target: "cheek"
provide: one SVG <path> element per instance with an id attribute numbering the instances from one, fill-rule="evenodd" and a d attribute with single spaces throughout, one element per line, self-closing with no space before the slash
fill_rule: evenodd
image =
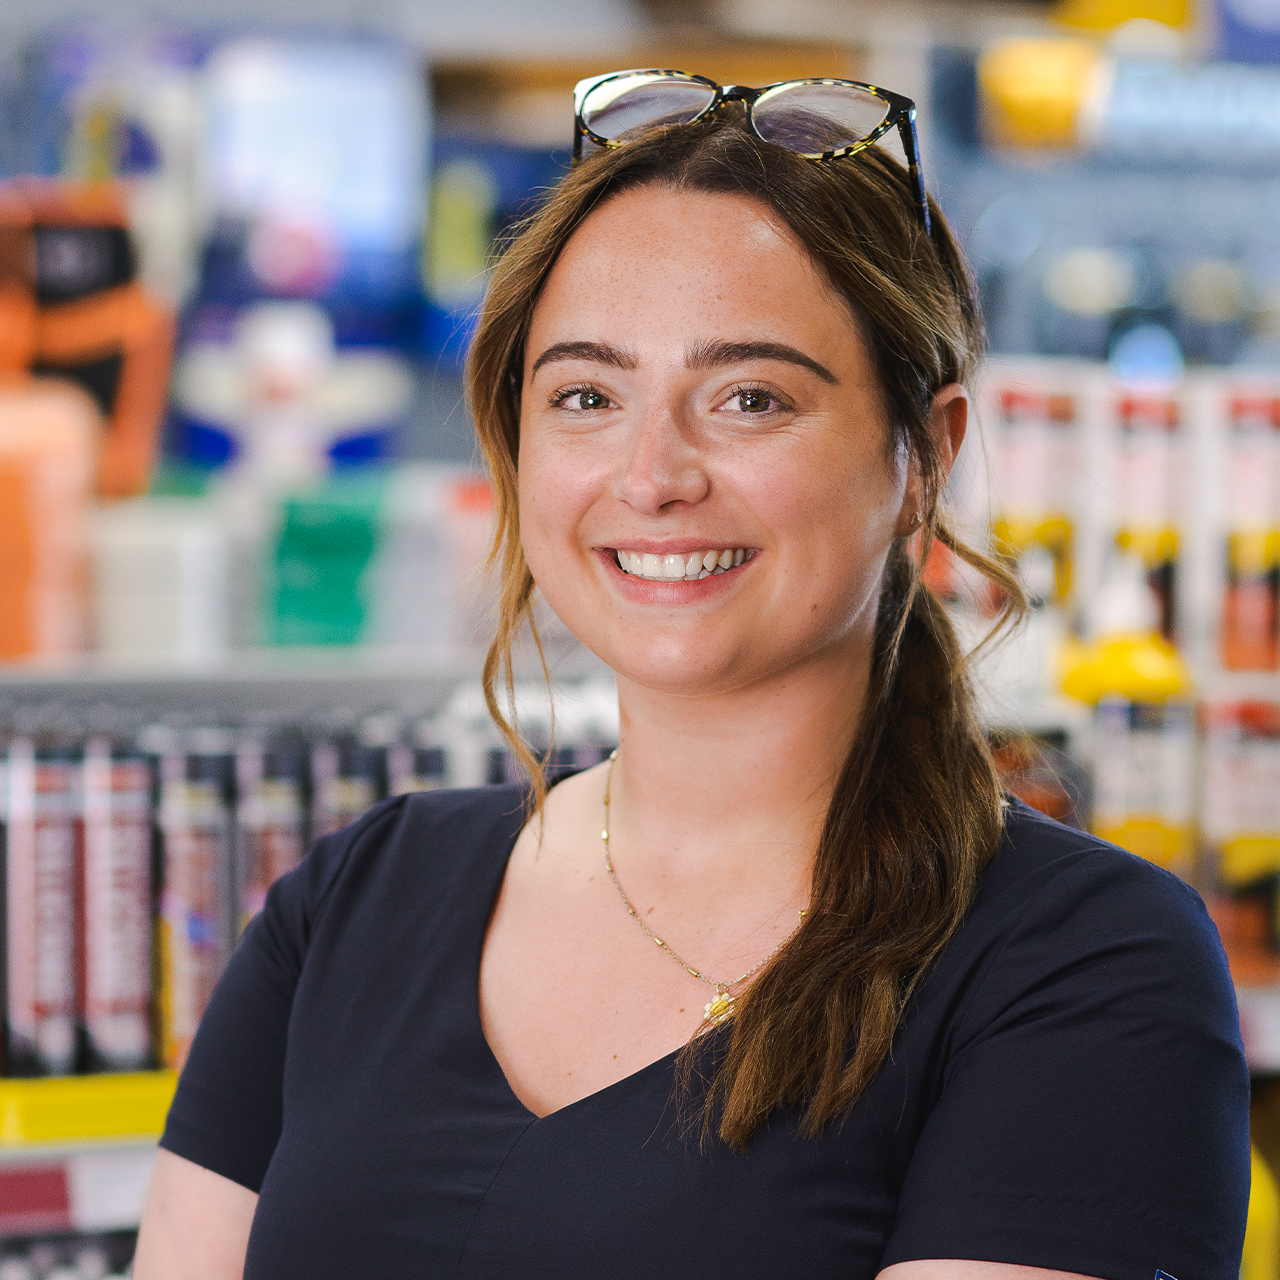
<path id="1" fill-rule="evenodd" d="M 518 462 L 518 490 L 521 539 L 528 565 L 541 586 L 553 558 L 562 573 L 565 568 L 564 549 L 574 543 L 582 518 L 592 499 L 592 482 L 573 461 L 535 439 L 527 445 L 522 441 Z"/>
<path id="2" fill-rule="evenodd" d="M 767 519 L 803 553 L 816 558 L 815 563 L 844 563 L 856 578 L 860 560 L 878 561 L 892 539 L 905 488 L 905 473 L 871 450 L 850 458 L 847 448 L 829 450 L 793 460 L 797 465 L 781 465 L 758 471 L 754 483 L 760 512 L 773 512 Z"/>

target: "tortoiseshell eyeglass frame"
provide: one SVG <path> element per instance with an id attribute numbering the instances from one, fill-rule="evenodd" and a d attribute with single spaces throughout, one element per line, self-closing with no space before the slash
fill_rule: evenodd
<path id="1" fill-rule="evenodd" d="M 722 86 L 703 76 L 671 69 L 645 68 L 610 72 L 580 80 L 574 89 L 575 117 L 573 164 L 581 162 L 584 138 L 602 147 L 611 148 L 626 145 L 626 139 L 610 139 L 596 133 L 585 123 L 584 109 L 588 95 L 602 84 L 623 77 L 650 76 L 655 82 L 670 78 L 702 85 L 713 91 L 712 99 L 705 108 L 685 123 L 692 124 L 718 111 L 729 101 L 744 103 L 749 126 L 756 135 L 768 143 L 756 126 L 753 105 L 765 93 L 784 88 L 822 85 L 853 89 L 880 99 L 889 107 L 884 119 L 864 137 L 841 149 L 816 153 L 794 152 L 809 160 L 822 163 L 856 154 L 876 142 L 896 126 L 900 137 L 913 191 L 913 206 L 926 236 L 931 230 L 931 220 L 920 160 L 915 103 L 909 98 L 871 84 L 849 80 L 817 77 L 776 82 L 759 88 L 736 85 Z"/>

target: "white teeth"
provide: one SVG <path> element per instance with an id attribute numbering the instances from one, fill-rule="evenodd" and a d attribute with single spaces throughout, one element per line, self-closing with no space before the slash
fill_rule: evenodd
<path id="1" fill-rule="evenodd" d="M 744 548 L 729 548 L 722 551 L 710 550 L 705 552 L 677 553 L 663 555 L 616 550 L 617 563 L 625 572 L 645 579 L 659 581 L 694 581 L 722 573 L 745 562 L 752 554 Z"/>

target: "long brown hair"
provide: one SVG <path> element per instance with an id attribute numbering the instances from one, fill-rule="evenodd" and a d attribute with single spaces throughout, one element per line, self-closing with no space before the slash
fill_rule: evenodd
<path id="1" fill-rule="evenodd" d="M 923 477 L 925 498 L 920 554 L 913 557 L 900 539 L 891 550 L 882 586 L 868 696 L 858 732 L 838 780 L 819 842 L 806 921 L 738 1003 L 730 1035 L 704 1093 L 704 1127 L 740 1150 L 768 1114 L 780 1106 L 805 1104 L 803 1131 L 812 1136 L 851 1107 L 885 1060 L 913 989 L 963 919 L 1002 830 L 1001 791 L 973 705 L 964 658 L 941 602 L 921 581 L 917 567 L 936 540 L 1005 591 L 1011 612 L 1021 611 L 1021 594 L 1003 567 L 957 540 L 938 507 L 945 478 L 929 427 L 930 400 L 944 384 L 971 381 L 983 347 L 982 327 L 969 274 L 939 210 L 932 208 L 932 236 L 919 228 L 904 167 L 875 146 L 852 158 L 818 165 L 758 140 L 731 114 L 692 126 L 659 127 L 624 146 L 596 154 L 566 176 L 507 244 L 495 267 L 469 362 L 468 383 L 473 419 L 498 492 L 498 521 L 493 556 L 501 565 L 500 618 L 483 674 L 490 711 L 535 780 L 535 804 L 544 794 L 541 773 L 497 701 L 500 680 L 512 691 L 511 645 L 532 621 L 533 580 L 520 543 L 517 490 L 520 401 L 527 332 L 540 291 L 561 250 L 588 214 L 614 193 L 645 186 L 744 195 L 768 207 L 786 224 L 854 311 L 878 373 L 894 448 L 905 447 Z M 680 1059 L 680 1077 L 689 1085 L 700 1060 L 695 1037 Z"/>

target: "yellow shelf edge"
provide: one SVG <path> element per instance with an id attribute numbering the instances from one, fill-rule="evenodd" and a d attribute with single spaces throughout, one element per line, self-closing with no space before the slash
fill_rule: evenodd
<path id="1" fill-rule="evenodd" d="M 0 1150 L 39 1144 L 70 1143 L 119 1139 L 150 1140 L 160 1135 L 176 1084 L 175 1072 L 157 1071 L 50 1078 L 0 1080 Z"/>

